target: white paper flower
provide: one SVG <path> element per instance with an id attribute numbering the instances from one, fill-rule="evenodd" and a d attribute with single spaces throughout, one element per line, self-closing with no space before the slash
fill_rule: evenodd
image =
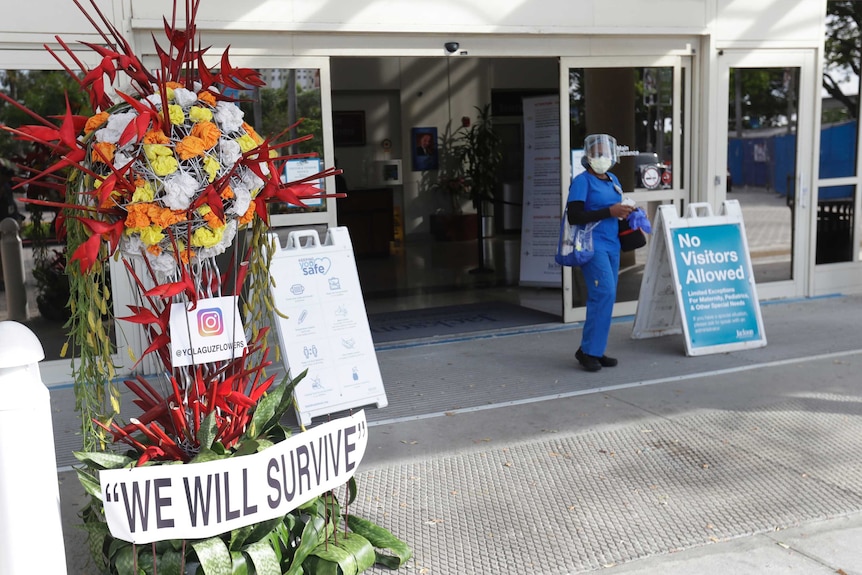
<path id="1" fill-rule="evenodd" d="M 95 137 L 98 142 L 118 143 L 121 135 L 131 121 L 137 118 L 137 113 L 133 112 L 125 112 L 123 113 L 115 113 L 110 115 L 107 121 L 106 126 L 100 129 L 95 132 Z"/>
<path id="2" fill-rule="evenodd" d="M 234 194 L 233 204 L 226 212 L 240 217 L 245 214 L 251 201 L 251 194 L 248 188 L 243 183 L 239 183 L 231 187 Z"/>
<path id="3" fill-rule="evenodd" d="M 231 167 L 240 158 L 242 154 L 240 146 L 235 140 L 223 138 L 219 140 L 219 160 L 222 166 Z"/>
<path id="4" fill-rule="evenodd" d="M 140 255 L 142 250 L 144 250 L 146 247 L 138 234 L 134 234 L 128 235 L 124 234 L 121 239 L 120 247 L 125 253 Z"/>
<path id="5" fill-rule="evenodd" d="M 145 252 L 151 266 L 156 273 L 161 275 L 158 279 L 164 281 L 165 278 L 174 274 L 178 270 L 178 265 L 174 255 L 169 252 L 163 252 L 157 256 L 153 255 L 148 252 Z"/>
<path id="6" fill-rule="evenodd" d="M 214 115 L 217 123 L 223 132 L 233 132 L 239 129 L 242 125 L 244 113 L 239 107 L 232 103 L 221 101 L 217 103 Z"/>
<path id="7" fill-rule="evenodd" d="M 147 102 L 155 109 L 161 109 L 162 101 L 160 93 L 157 90 L 155 93 L 148 95 L 143 100 Z"/>
<path id="8" fill-rule="evenodd" d="M 131 155 L 122 149 L 115 152 L 113 163 L 115 169 L 119 170 L 135 159 L 135 157 Z"/>
<path id="9" fill-rule="evenodd" d="M 242 180 L 246 187 L 250 190 L 256 190 L 260 188 L 264 185 L 264 181 L 259 177 L 253 171 L 249 170 L 245 170 L 241 175 Z"/>
<path id="10" fill-rule="evenodd" d="M 173 91 L 175 103 L 186 109 L 197 101 L 198 97 L 196 93 L 190 90 L 183 88 L 175 88 Z"/>
<path id="11" fill-rule="evenodd" d="M 189 206 L 193 197 L 197 194 L 200 186 L 196 178 L 185 172 L 179 172 L 168 177 L 165 181 L 164 186 L 165 194 L 162 200 L 165 206 L 173 210 L 186 210 Z"/>

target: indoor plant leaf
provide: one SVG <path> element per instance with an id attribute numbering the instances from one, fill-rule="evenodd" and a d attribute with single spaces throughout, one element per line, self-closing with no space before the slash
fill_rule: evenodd
<path id="1" fill-rule="evenodd" d="M 376 557 L 375 549 L 367 539 L 355 533 L 351 533 L 346 535 L 342 534 L 335 544 L 334 537 L 330 537 L 326 542 L 322 543 L 313 551 L 306 564 L 315 564 L 325 562 L 336 563 L 344 575 L 355 575 L 364 571 L 374 565 Z M 317 574 L 317 569 L 308 569 Z M 316 561 L 313 557 L 317 557 L 321 561 Z"/>
<path id="2" fill-rule="evenodd" d="M 87 493 L 101 501 L 102 497 L 100 485 L 99 481 L 91 474 L 80 468 L 75 468 L 79 481 Z"/>
<path id="3" fill-rule="evenodd" d="M 244 550 L 249 557 L 254 567 L 256 575 L 281 575 L 281 570 L 278 557 L 269 539 L 264 539 L 247 546 Z"/>
<path id="4" fill-rule="evenodd" d="M 218 537 L 213 537 L 208 539 L 192 542 L 191 544 L 203 569 L 205 575 L 231 575 L 232 571 L 232 560 L 231 555 L 223 541 Z"/>
<path id="5" fill-rule="evenodd" d="M 181 569 L 182 561 L 182 555 L 172 549 L 167 549 L 157 556 L 158 575 L 182 575 Z"/>
<path id="6" fill-rule="evenodd" d="M 348 515 L 347 523 L 353 533 L 361 535 L 367 539 L 375 548 L 392 551 L 395 555 L 391 556 L 378 553 L 377 562 L 393 569 L 397 569 L 412 557 L 412 551 L 409 546 L 384 528 L 370 521 L 354 515 Z"/>
<path id="7" fill-rule="evenodd" d="M 216 414 L 215 411 L 211 411 L 201 423 L 200 427 L 197 434 L 197 438 L 202 450 L 205 449 L 211 448 L 215 440 L 217 429 L 215 418 Z"/>
<path id="8" fill-rule="evenodd" d="M 249 575 L 249 570 L 245 555 L 241 552 L 234 551 L 230 553 L 232 561 L 231 566 L 231 571 L 232 575 Z"/>
<path id="9" fill-rule="evenodd" d="M 135 460 L 127 456 L 110 452 L 80 452 L 76 451 L 72 454 L 80 461 L 98 469 L 119 469 L 133 464 Z"/>
<path id="10" fill-rule="evenodd" d="M 302 535 L 299 544 L 296 549 L 289 570 L 283 575 L 300 575 L 303 571 L 302 565 L 305 560 L 311 553 L 324 539 L 326 535 L 327 524 L 322 516 L 312 515 L 309 518 L 302 531 Z"/>

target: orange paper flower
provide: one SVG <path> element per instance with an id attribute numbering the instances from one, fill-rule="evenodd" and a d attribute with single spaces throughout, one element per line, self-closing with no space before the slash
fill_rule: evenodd
<path id="1" fill-rule="evenodd" d="M 88 118 L 85 124 L 84 130 L 85 134 L 88 134 L 100 127 L 107 121 L 110 115 L 108 112 L 100 112 Z"/>
<path id="2" fill-rule="evenodd" d="M 191 136 L 199 138 L 203 143 L 204 149 L 209 149 L 217 144 L 221 135 L 221 130 L 212 122 L 199 122 L 192 127 Z"/>
<path id="3" fill-rule="evenodd" d="M 98 142 L 94 144 L 91 156 L 91 161 L 95 163 L 102 163 L 110 165 L 113 161 L 114 155 L 117 147 L 113 144 L 108 142 Z"/>
<path id="4" fill-rule="evenodd" d="M 193 135 L 184 137 L 181 141 L 177 143 L 175 151 L 181 160 L 185 160 L 202 155 L 205 148 L 204 142 L 200 138 Z"/>

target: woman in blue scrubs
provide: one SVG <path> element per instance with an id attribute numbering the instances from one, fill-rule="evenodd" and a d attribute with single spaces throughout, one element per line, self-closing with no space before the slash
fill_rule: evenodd
<path id="1" fill-rule="evenodd" d="M 580 346 L 576 353 L 576 358 L 586 371 L 595 372 L 604 367 L 612 367 L 618 365 L 618 360 L 605 354 L 616 294 L 620 259 L 620 249 L 618 221 L 627 216 L 635 207 L 623 203 L 623 193 L 617 177 L 608 171 L 618 160 L 616 139 L 606 134 L 594 134 L 586 137 L 582 162 L 586 170 L 574 178 L 570 186 L 567 202 L 568 220 L 570 224 L 584 225 L 590 222 L 599 222 L 593 229 L 594 257 L 581 267 L 587 288 L 586 317 Z"/>

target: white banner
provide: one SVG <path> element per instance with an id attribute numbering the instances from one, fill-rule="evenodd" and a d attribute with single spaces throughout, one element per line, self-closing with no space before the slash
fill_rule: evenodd
<path id="1" fill-rule="evenodd" d="M 243 326 L 239 313 L 236 296 L 224 296 L 219 297 L 199 299 L 195 308 L 189 312 L 183 303 L 172 303 L 170 318 L 171 351 L 172 367 L 179 367 L 233 359 L 242 355 L 247 345 Z"/>
<path id="2" fill-rule="evenodd" d="M 524 124 L 524 171 L 522 224 L 520 264 L 520 285 L 557 287 L 561 285 L 561 269 L 554 259 L 559 237 L 561 211 L 560 160 L 560 136 L 559 95 L 523 98 Z"/>
<path id="3" fill-rule="evenodd" d="M 115 538 L 139 544 L 172 539 L 203 539 L 245 526 L 282 516 L 306 502 L 347 482 L 354 474 L 365 453 L 367 442 L 367 425 L 364 410 L 354 415 L 327 422 L 255 454 L 195 464 L 161 465 L 99 472 L 106 519 L 111 533 Z"/>

